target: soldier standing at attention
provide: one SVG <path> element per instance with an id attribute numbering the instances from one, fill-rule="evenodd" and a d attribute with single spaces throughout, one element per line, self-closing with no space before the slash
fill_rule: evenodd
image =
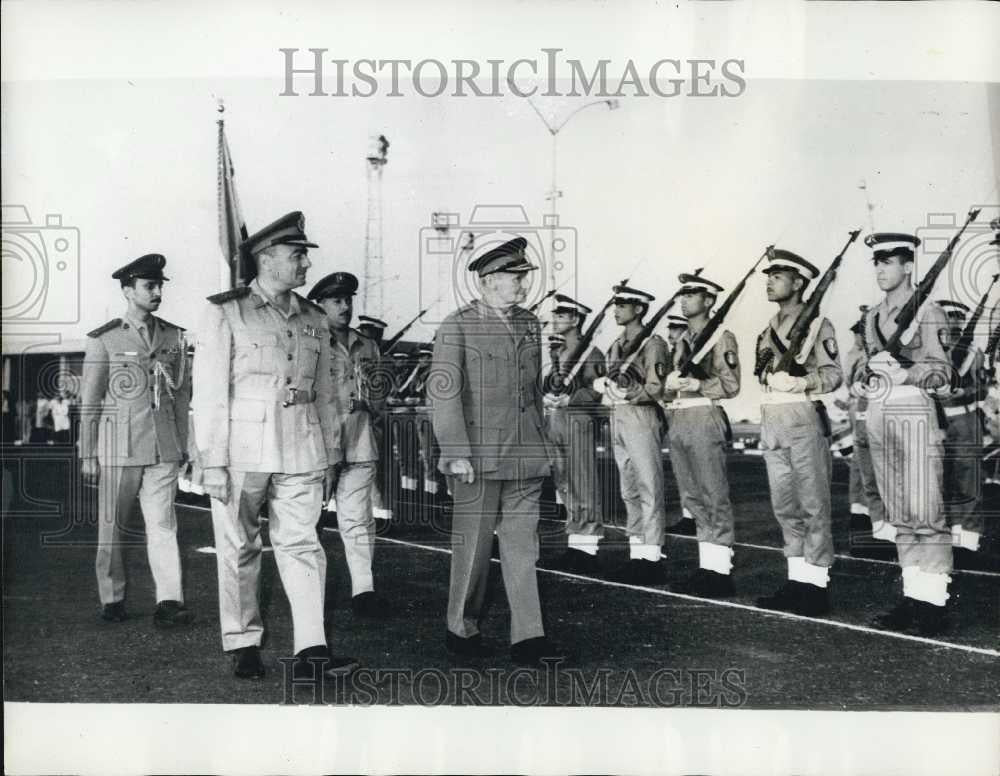
<path id="1" fill-rule="evenodd" d="M 173 500 L 176 493 L 179 467 L 187 452 L 187 419 L 191 390 L 185 367 L 185 346 L 182 329 L 153 315 L 161 305 L 166 259 L 160 254 L 146 254 L 112 273 L 112 278 L 119 281 L 128 306 L 125 319 L 114 319 L 88 334 L 82 377 L 80 446 L 81 472 L 85 480 L 98 481 L 98 547 L 95 565 L 103 620 L 115 622 L 128 618 L 124 603 L 126 584 L 121 536 L 133 514 L 138 496 L 146 529 L 146 546 L 157 599 L 153 623 L 161 628 L 189 624 L 194 616 L 183 604 L 176 515 Z"/>
<path id="2" fill-rule="evenodd" d="M 302 213 L 292 212 L 251 236 L 239 248 L 256 262 L 258 274 L 249 285 L 210 297 L 196 346 L 194 365 L 194 428 L 200 460 L 204 468 L 204 490 L 210 495 L 218 571 L 220 618 L 223 649 L 234 654 L 234 674 L 239 678 L 259 678 L 264 672 L 259 652 L 263 629 L 258 600 L 262 547 L 259 512 L 266 501 L 269 509 L 269 533 L 276 563 L 291 608 L 295 657 L 293 676 L 311 679 L 319 669 L 330 675 L 345 674 L 357 666 L 356 659 L 331 656 L 325 638 L 323 612 L 327 558 L 316 531 L 326 489 L 332 481 L 333 467 L 342 459 L 332 393 L 332 368 L 329 327 L 322 309 L 291 291 L 304 285 L 310 262 L 307 248 L 318 247 L 306 238 Z"/>
<path id="3" fill-rule="evenodd" d="M 739 394 L 741 373 L 735 336 L 728 330 L 723 330 L 709 354 L 693 368 L 691 376 L 681 377 L 680 372 L 674 371 L 666 378 L 666 387 L 670 413 L 669 434 L 671 463 L 686 506 L 694 516 L 699 544 L 699 570 L 676 589 L 680 592 L 709 597 L 727 597 L 735 594 L 731 576 L 735 523 L 730 499 L 726 463 L 728 422 L 717 400 L 731 398 Z M 723 287 L 701 276 L 682 273 L 679 277 L 681 309 L 687 319 L 688 327 L 675 348 L 673 359 L 674 368 L 691 354 L 698 336 L 707 323 L 713 306 Z"/>
<path id="4" fill-rule="evenodd" d="M 387 504 L 382 490 L 387 484 L 386 472 L 388 468 L 384 456 L 388 454 L 384 424 L 384 417 L 377 412 L 370 416 L 370 427 L 373 431 L 377 449 L 381 452 L 371 486 L 371 511 L 375 518 L 390 521 L 394 515 Z M 359 315 L 356 332 L 374 342 L 376 346 L 376 352 L 380 354 L 385 346 L 383 340 L 385 331 L 388 325 L 385 321 L 368 315 Z M 388 379 L 387 370 L 391 369 L 391 359 L 380 357 L 371 366 L 371 373 L 379 375 L 376 381 L 381 388 Z"/>
<path id="5" fill-rule="evenodd" d="M 678 354 L 677 347 L 679 342 L 688 328 L 687 318 L 678 314 L 668 314 L 666 318 L 667 322 L 667 341 L 670 351 L 671 364 L 677 364 Z M 696 536 L 697 530 L 693 516 L 685 503 L 684 495 L 678 483 L 678 493 L 682 516 L 677 522 L 667 527 L 666 532 L 674 535 L 689 536 Z M 668 430 L 671 414 L 665 403 L 661 401 L 666 413 Z"/>
<path id="6" fill-rule="evenodd" d="M 384 612 L 384 606 L 374 593 L 373 558 L 376 531 L 372 500 L 380 448 L 375 431 L 375 416 L 381 406 L 370 393 L 371 375 L 379 369 L 380 355 L 377 343 L 350 327 L 353 311 L 353 299 L 359 287 L 357 276 L 346 272 L 335 272 L 321 279 L 308 294 L 308 298 L 321 306 L 328 318 L 331 332 L 333 391 L 342 461 L 337 464 L 335 488 L 337 522 L 351 579 L 353 613 L 364 618 L 378 616 Z"/>
<path id="7" fill-rule="evenodd" d="M 644 342 L 636 343 L 643 330 L 642 319 L 655 297 L 647 292 L 624 286 L 614 286 L 614 314 L 616 323 L 622 327 L 622 333 L 611 345 L 607 354 L 609 377 L 595 380 L 595 389 L 605 394 L 606 400 L 613 407 L 611 421 L 614 456 L 620 472 L 621 492 L 627 511 L 627 532 L 629 536 L 629 560 L 616 576 L 618 581 L 634 584 L 663 584 L 666 580 L 665 569 L 660 561 L 665 531 L 665 494 L 662 456 L 663 424 L 658 404 L 669 369 L 669 355 L 666 341 L 652 333 Z M 637 343 L 639 347 L 630 358 L 623 358 L 623 353 Z"/>
<path id="8" fill-rule="evenodd" d="M 436 333 L 432 369 L 435 376 L 431 396 L 434 432 L 440 447 L 439 469 L 449 477 L 454 503 L 452 522 L 452 552 L 446 642 L 449 653 L 467 657 L 487 657 L 493 650 L 481 639 L 480 622 L 489 579 L 490 553 L 494 529 L 499 537 L 501 569 L 511 614 L 511 656 L 515 663 L 538 666 L 543 658 L 559 656 L 544 634 L 537 582 L 539 500 L 543 480 L 551 469 L 542 429 L 540 329 L 537 317 L 521 307 L 530 286 L 528 273 L 538 268 L 525 257 L 526 239 L 516 238 L 481 255 L 468 268 L 478 274 L 483 296 L 448 315 Z"/>
<path id="9" fill-rule="evenodd" d="M 599 348 L 591 347 L 587 353 L 580 354 L 583 362 L 570 385 L 561 386 L 559 391 L 544 395 L 546 414 L 546 433 L 553 449 L 555 483 L 566 510 L 566 528 L 568 548 L 556 562 L 558 568 L 577 573 L 594 573 L 597 569 L 598 542 L 603 534 L 603 526 L 596 457 L 596 419 L 593 411 L 599 407 L 601 395 L 592 389 L 593 381 L 605 375 L 605 359 Z M 578 348 L 583 322 L 592 309 L 564 294 L 556 294 L 551 323 L 554 333 L 564 339 L 555 356 L 561 366 Z"/>
<path id="10" fill-rule="evenodd" d="M 766 269 L 768 301 L 776 303 L 780 308 L 758 339 L 756 372 L 765 390 L 762 398 L 761 441 L 768 476 L 773 512 L 782 530 L 788 567 L 788 581 L 772 595 L 757 599 L 758 606 L 813 616 L 829 612 L 828 582 L 834 554 L 831 524 L 831 489 L 832 459 L 829 442 L 829 423 L 822 405 L 812 397 L 834 391 L 843 382 L 836 337 L 832 323 L 822 317 L 817 333 L 801 365 L 804 377 L 770 371 L 769 364 L 788 349 L 788 336 L 802 309 L 804 288 L 821 273 L 814 265 L 788 250 L 771 249 Z"/>
<path id="11" fill-rule="evenodd" d="M 896 607 L 875 619 L 876 626 L 905 631 L 915 622 L 925 636 L 942 632 L 952 564 L 951 534 L 942 505 L 943 439 L 932 394 L 951 383 L 951 372 L 942 341 L 948 330 L 948 320 L 939 306 L 928 303 L 915 320 L 914 333 L 900 353 L 913 365 L 906 369 L 881 346 L 896 333 L 894 319 L 913 294 L 914 248 L 921 243 L 915 236 L 893 233 L 878 233 L 867 236 L 865 244 L 872 249 L 878 286 L 885 294 L 884 299 L 867 313 L 865 331 L 871 378 L 853 383 L 852 392 L 867 397 L 869 446 L 879 491 L 883 498 L 890 523 L 896 528 L 895 542 L 902 570 L 903 598 Z"/>
<path id="12" fill-rule="evenodd" d="M 986 397 L 985 356 L 979 348 L 970 345 L 971 357 L 967 354 L 964 374 L 956 375 L 957 385 L 953 391 L 940 400 L 947 422 L 945 442 L 944 479 L 945 509 L 952 534 L 953 554 L 955 566 L 966 566 L 979 547 L 984 525 L 982 510 L 982 465 L 984 420 L 981 406 Z M 937 303 L 945 312 L 951 325 L 947 334 L 943 336 L 944 351 L 951 357 L 952 349 L 961 337 L 970 311 L 967 305 L 953 300 L 942 300 Z"/>

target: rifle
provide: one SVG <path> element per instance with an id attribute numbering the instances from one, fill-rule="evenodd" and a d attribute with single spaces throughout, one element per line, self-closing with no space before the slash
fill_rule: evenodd
<path id="1" fill-rule="evenodd" d="M 794 376 L 803 376 L 805 370 L 797 359 L 808 339 L 813 325 L 818 318 L 823 297 L 835 280 L 846 251 L 858 238 L 860 229 L 849 232 L 849 239 L 823 275 L 800 312 L 789 332 L 789 347 L 780 357 L 775 365 L 774 372 L 785 372 Z"/>
<path id="2" fill-rule="evenodd" d="M 430 306 L 421 310 L 406 324 L 384 344 L 382 354 L 384 356 L 390 355 L 393 350 L 410 328 L 425 314 L 426 314 L 437 301 L 437 300 Z"/>
<path id="3" fill-rule="evenodd" d="M 903 338 L 915 321 L 920 310 L 929 297 L 936 281 L 951 258 L 955 247 L 966 229 L 979 215 L 981 209 L 972 209 L 969 213 L 965 222 L 959 231 L 950 241 L 899 313 L 895 318 L 897 329 L 881 349 L 887 352 L 905 369 L 913 366 L 912 361 L 902 355 Z"/>
<path id="4" fill-rule="evenodd" d="M 527 309 L 527 311 L 534 314 L 546 300 L 553 296 L 575 276 L 571 274 L 558 286 L 552 289 L 542 296 L 537 302 Z"/>
<path id="5" fill-rule="evenodd" d="M 997 350 L 1000 345 L 1000 323 L 991 334 L 987 342 L 984 352 L 986 358 L 989 365 L 989 371 L 992 372 L 994 368 L 994 363 L 996 356 Z"/>
<path id="6" fill-rule="evenodd" d="M 710 344 L 714 336 L 737 300 L 744 290 L 747 283 L 763 259 L 769 254 L 766 249 L 735 288 L 731 292 L 715 314 L 711 317 L 692 344 L 677 369 L 681 377 L 688 377 L 697 367 L 696 360 L 703 357 L 702 351 Z M 699 369 L 700 375 L 704 379 L 704 372 Z"/>
<path id="7" fill-rule="evenodd" d="M 953 368 L 959 374 L 964 374 L 967 368 L 966 361 L 972 354 L 971 346 L 975 336 L 977 326 L 985 309 L 987 299 L 994 285 L 1000 278 L 1000 274 L 995 274 L 986 291 L 983 295 L 958 340 L 952 348 L 950 356 Z"/>

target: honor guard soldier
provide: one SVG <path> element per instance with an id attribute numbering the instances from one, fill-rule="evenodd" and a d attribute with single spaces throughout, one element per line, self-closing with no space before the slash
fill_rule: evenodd
<path id="1" fill-rule="evenodd" d="M 986 397 L 985 358 L 980 348 L 971 345 L 963 366 L 965 371 L 955 377 L 957 383 L 951 393 L 942 397 L 940 402 L 947 420 L 947 428 L 944 443 L 945 453 L 943 479 L 945 501 L 944 505 L 952 535 L 954 565 L 967 565 L 972 554 L 979 550 L 984 523 L 981 508 L 983 437 L 984 419 L 981 406 Z M 945 312 L 950 324 L 949 332 L 944 339 L 945 351 L 950 357 L 952 349 L 961 337 L 970 311 L 967 305 L 953 300 L 941 300 L 937 303 Z"/>
<path id="2" fill-rule="evenodd" d="M 886 519 L 885 507 L 879 494 L 869 446 L 867 424 L 867 399 L 849 390 L 848 411 L 853 437 L 853 450 L 851 463 L 849 536 L 851 556 L 895 561 L 896 556 L 894 540 L 895 532 Z M 850 329 L 854 338 L 853 345 L 847 356 L 844 372 L 848 386 L 863 380 L 868 358 L 864 335 L 865 319 L 869 306 L 861 305 L 859 309 L 862 316 Z"/>
<path id="3" fill-rule="evenodd" d="M 392 518 L 392 511 L 386 505 L 382 489 L 385 482 L 385 461 L 380 456 L 371 488 L 371 511 L 376 518 L 387 520 Z M 359 315 L 356 332 L 374 342 L 380 354 L 384 346 L 383 337 L 388 324 L 380 319 L 366 315 Z M 382 417 L 376 413 L 371 418 L 377 447 L 384 457 L 387 453 Z M 378 363 L 371 367 L 371 371 L 380 374 L 379 384 L 385 376 L 382 369 L 391 369 L 391 361 L 384 362 L 380 359 Z M 371 603 L 362 605 L 362 610 L 366 607 L 371 608 Z M 371 597 L 366 597 L 364 601 L 372 601 Z"/>
<path id="4" fill-rule="evenodd" d="M 103 620 L 120 621 L 127 618 L 124 602 L 126 586 L 122 544 L 138 498 L 145 524 L 147 552 L 157 600 L 153 623 L 163 628 L 191 623 L 194 614 L 184 606 L 174 504 L 179 468 L 186 455 L 190 382 L 186 373 L 184 330 L 153 315 L 161 305 L 166 260 L 161 254 L 147 254 L 114 271 L 112 278 L 119 281 L 128 306 L 125 317 L 110 321 L 88 334 L 82 375 L 80 449 L 81 471 L 85 479 L 98 482 L 98 547 L 95 565 Z"/>
<path id="5" fill-rule="evenodd" d="M 240 678 L 258 678 L 264 671 L 258 649 L 264 632 L 258 601 L 262 546 L 259 512 L 266 501 L 269 513 L 269 534 L 275 560 L 291 609 L 294 645 L 293 677 L 312 678 L 319 671 L 332 675 L 347 673 L 358 665 L 355 659 L 329 655 L 323 619 L 327 555 L 319 542 L 316 529 L 333 466 L 342 460 L 332 392 L 332 365 L 329 328 L 324 311 L 291 290 L 304 285 L 309 266 L 308 249 L 318 246 L 306 238 L 302 213 L 292 212 L 251 236 L 239 247 L 242 254 L 257 264 L 257 276 L 246 286 L 211 296 L 197 340 L 194 363 L 194 428 L 200 460 L 204 468 L 204 489 L 211 497 L 219 586 L 220 618 L 223 649 L 234 654 L 234 674 Z"/>
<path id="6" fill-rule="evenodd" d="M 320 305 L 327 315 L 331 332 L 333 386 L 342 461 L 338 464 L 335 489 L 337 522 L 351 579 L 353 612 L 362 618 L 383 614 L 384 606 L 374 593 L 373 558 L 376 531 L 372 500 L 380 454 L 380 441 L 376 433 L 377 412 L 381 409 L 384 397 L 375 395 L 374 390 L 387 384 L 380 368 L 381 356 L 377 343 L 350 326 L 353 314 L 353 300 L 358 288 L 358 279 L 349 272 L 335 272 L 321 279 L 308 294 L 308 298 Z"/>
<path id="7" fill-rule="evenodd" d="M 734 397 L 739 393 L 741 375 L 736 338 L 729 330 L 723 330 L 711 350 L 692 370 L 692 375 L 684 378 L 679 371 L 670 372 L 665 383 L 669 424 L 670 460 L 685 505 L 694 516 L 699 544 L 699 570 L 678 588 L 680 592 L 709 597 L 727 597 L 735 594 L 731 576 L 735 523 L 730 499 L 726 463 L 729 423 L 717 401 Z M 689 358 L 698 336 L 707 323 L 718 295 L 725 289 L 720 285 L 699 275 L 681 274 L 679 278 L 681 309 L 687 320 L 687 329 L 674 349 L 673 362 L 675 369 L 682 359 Z"/>
<path id="8" fill-rule="evenodd" d="M 495 529 L 499 539 L 501 569 L 511 613 L 511 656 L 516 663 L 538 666 L 544 657 L 558 657 L 544 633 L 537 583 L 539 499 L 543 480 L 551 471 L 549 456 L 543 434 L 539 319 L 520 306 L 530 286 L 529 273 L 537 269 L 525 256 L 526 240 L 518 237 L 483 254 L 468 266 L 478 277 L 483 296 L 448 315 L 437 332 L 431 371 L 436 375 L 431 397 L 434 431 L 440 447 L 439 469 L 448 476 L 454 503 L 452 522 L 452 551 L 446 645 L 453 655 L 484 658 L 493 652 L 480 635 L 480 621 L 488 586 L 492 538 Z"/>
<path id="9" fill-rule="evenodd" d="M 376 343 L 380 347 L 388 324 L 380 319 L 365 315 L 359 315 L 358 320 L 357 332 Z"/>
<path id="10" fill-rule="evenodd" d="M 950 385 L 951 373 L 943 343 L 950 327 L 945 313 L 936 304 L 925 304 L 901 353 L 911 366 L 906 368 L 881 347 L 895 334 L 894 319 L 913 294 L 914 249 L 921 243 L 916 236 L 894 233 L 869 234 L 864 243 L 872 249 L 877 283 L 886 296 L 866 314 L 865 338 L 870 358 L 865 380 L 853 383 L 852 391 L 868 399 L 867 422 L 870 452 L 878 486 L 893 528 L 903 581 L 903 600 L 891 611 L 876 618 L 875 625 L 906 631 L 914 622 L 925 636 L 942 632 L 952 566 L 951 534 L 942 504 L 943 437 L 934 401 L 937 391 Z"/>
<path id="11" fill-rule="evenodd" d="M 665 531 L 665 493 L 662 454 L 663 429 L 662 411 L 658 404 L 663 392 L 663 382 L 669 371 L 669 354 L 666 342 L 653 332 L 640 342 L 643 332 L 642 320 L 655 296 L 644 291 L 620 285 L 613 288 L 615 322 L 623 328 L 621 335 L 611 344 L 607 354 L 608 378 L 598 378 L 594 387 L 605 395 L 605 401 L 612 406 L 611 427 L 614 455 L 620 474 L 622 496 L 627 512 L 627 532 L 629 536 L 629 561 L 617 576 L 618 581 L 636 584 L 663 584 L 667 579 L 660 559 Z M 635 347 L 639 346 L 627 359 L 622 355 Z"/>
<path id="12" fill-rule="evenodd" d="M 834 554 L 831 524 L 831 486 L 832 464 L 829 422 L 822 404 L 813 397 L 835 391 L 843 381 L 835 332 L 827 318 L 821 318 L 817 333 L 800 364 L 804 376 L 772 371 L 770 364 L 787 350 L 789 333 L 803 307 L 803 293 L 808 284 L 819 276 L 819 269 L 803 258 L 787 250 L 771 249 L 767 267 L 767 299 L 780 307 L 756 342 L 757 363 L 755 371 L 764 387 L 761 410 L 761 442 L 768 476 L 773 513 L 782 530 L 788 569 L 788 581 L 772 595 L 758 599 L 758 606 L 813 616 L 829 612 L 828 582 Z"/>
<path id="13" fill-rule="evenodd" d="M 599 541 L 603 533 L 599 484 L 597 475 L 596 444 L 597 421 L 594 411 L 600 407 L 601 395 L 591 388 L 595 379 L 605 376 L 605 357 L 597 347 L 589 347 L 581 356 L 580 368 L 565 362 L 579 349 L 582 324 L 592 309 L 564 294 L 555 294 L 551 323 L 552 329 L 560 341 L 552 351 L 552 372 L 549 379 L 558 381 L 544 397 L 546 413 L 546 435 L 553 448 L 554 476 L 556 487 L 566 510 L 566 529 L 568 548 L 556 563 L 558 568 L 577 573 L 594 573 L 597 569 L 596 559 Z M 560 370 L 577 369 L 570 384 L 561 384 Z"/>
<path id="14" fill-rule="evenodd" d="M 670 351 L 671 365 L 677 363 L 678 354 L 677 346 L 684 334 L 688 328 L 687 318 L 679 314 L 668 314 L 666 318 L 667 322 L 667 341 Z M 678 484 L 678 493 L 682 516 L 677 522 L 667 527 L 666 532 L 674 535 L 695 536 L 697 531 L 693 515 L 686 505 L 683 493 Z M 667 416 L 667 426 L 669 429 L 669 410 Z"/>

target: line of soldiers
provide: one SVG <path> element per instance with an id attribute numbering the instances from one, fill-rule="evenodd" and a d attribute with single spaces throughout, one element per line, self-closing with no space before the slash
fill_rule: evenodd
<path id="1" fill-rule="evenodd" d="M 296 675 L 348 673 L 358 660 L 330 653 L 323 620 L 327 558 L 315 532 L 324 504 L 334 498 L 358 617 L 383 614 L 372 572 L 379 463 L 387 446 L 373 418 L 388 404 L 379 376 L 394 384 L 393 403 L 430 399 L 438 467 L 453 497 L 451 569 L 445 645 L 454 656 L 483 658 L 494 653 L 480 633 L 494 533 L 511 613 L 511 658 L 524 666 L 567 654 L 545 635 L 537 586 L 539 500 L 543 479 L 552 474 L 567 514 L 567 549 L 556 564 L 576 573 L 594 573 L 604 527 L 595 464 L 595 407 L 611 406 L 611 435 L 627 516 L 629 559 L 613 577 L 628 584 L 662 585 L 666 510 L 661 448 L 666 434 L 685 513 L 695 522 L 700 565 L 678 590 L 702 597 L 731 597 L 735 525 L 726 468 L 729 422 L 718 402 L 739 394 L 742 374 L 735 335 L 722 324 L 750 275 L 717 307 L 724 288 L 697 270 L 679 275 L 681 315 L 666 315 L 668 343 L 654 332 L 669 305 L 646 321 L 654 295 L 623 283 L 583 333 L 591 308 L 565 295 L 555 295 L 548 369 L 543 371 L 541 325 L 524 306 L 533 270 L 523 237 L 493 248 L 471 262 L 483 295 L 447 317 L 415 366 L 384 370 L 380 320 L 362 319 L 371 337 L 350 327 L 358 279 L 342 271 L 325 276 L 303 298 L 292 290 L 305 284 L 310 263 L 302 213 L 294 212 L 259 231 L 240 246 L 258 269 L 251 284 L 210 297 L 198 332 L 193 370 L 186 372 L 184 331 L 154 315 L 162 298 L 164 257 L 145 255 L 117 271 L 129 312 L 90 333 L 85 361 L 80 453 L 85 477 L 100 477 L 97 576 L 104 620 L 125 619 L 122 538 L 137 497 L 142 507 L 157 599 L 155 623 L 167 628 L 192 622 L 183 600 L 173 504 L 179 467 L 187 452 L 187 403 L 193 407 L 195 447 L 212 505 L 223 649 L 232 653 L 236 677 L 261 677 L 259 590 L 262 508 L 267 505 L 271 545 L 292 610 Z M 981 440 L 978 406 L 985 388 L 981 354 L 962 369 L 953 368 L 948 353 L 961 304 L 924 305 L 900 347 L 892 324 L 913 293 L 914 236 L 883 233 L 867 237 L 883 301 L 865 313 L 846 375 L 853 398 L 857 464 L 875 541 L 893 538 L 903 572 L 901 603 L 877 620 L 883 627 L 934 634 L 942 632 L 954 546 L 975 551 L 982 529 L 973 449 Z M 761 435 L 774 515 L 783 533 L 788 579 L 758 606 L 809 615 L 828 613 L 832 544 L 830 427 L 820 397 L 844 382 L 833 323 L 817 315 L 802 339 L 805 292 L 822 274 L 814 264 L 786 249 L 766 251 L 767 299 L 778 308 L 756 343 L 754 373 L 763 387 Z M 592 345 L 593 336 L 608 309 L 622 330 L 605 355 Z M 942 509 L 945 469 L 956 497 L 947 513 Z"/>

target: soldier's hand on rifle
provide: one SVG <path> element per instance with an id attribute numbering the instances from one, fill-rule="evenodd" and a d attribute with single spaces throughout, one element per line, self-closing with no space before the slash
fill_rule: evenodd
<path id="1" fill-rule="evenodd" d="M 680 372 L 675 370 L 668 375 L 665 382 L 665 387 L 671 391 L 680 391 L 683 378 L 681 378 Z"/>
<path id="2" fill-rule="evenodd" d="M 793 376 L 786 372 L 776 372 L 768 375 L 767 380 L 769 386 L 777 391 L 787 393 L 804 393 L 808 385 L 806 378 L 802 377 Z"/>
<path id="3" fill-rule="evenodd" d="M 881 351 L 870 359 L 869 364 L 870 370 L 895 385 L 900 385 L 904 384 L 907 378 L 907 371 L 886 351 Z"/>
<path id="4" fill-rule="evenodd" d="M 475 475 L 471 462 L 467 459 L 457 459 L 448 464 L 449 473 L 457 477 L 461 482 L 469 484 L 473 483 Z"/>
<path id="5" fill-rule="evenodd" d="M 203 470 L 203 479 L 202 486 L 208 495 L 224 504 L 228 503 L 230 495 L 230 479 L 226 467 L 208 467 Z"/>
<path id="6" fill-rule="evenodd" d="M 100 465 L 96 457 L 89 457 L 81 460 L 81 465 L 80 469 L 82 477 L 85 483 L 95 485 L 98 483 L 100 475 Z"/>
<path id="7" fill-rule="evenodd" d="M 592 383 L 592 390 L 600 394 L 605 394 L 608 381 L 606 376 L 602 376 L 595 379 Z"/>
<path id="8" fill-rule="evenodd" d="M 686 377 L 679 380 L 680 390 L 687 392 L 699 392 L 701 385 L 701 380 L 693 377 Z"/>

